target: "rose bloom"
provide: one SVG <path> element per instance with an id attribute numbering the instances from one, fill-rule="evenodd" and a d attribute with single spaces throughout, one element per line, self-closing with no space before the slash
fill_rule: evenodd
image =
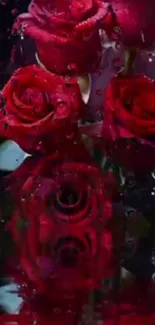
<path id="1" fill-rule="evenodd" d="M 113 159 L 117 163 L 131 171 L 142 172 L 147 172 L 153 169 L 155 165 L 155 86 L 153 81 L 144 76 L 138 75 L 140 76 L 126 77 L 119 77 L 112 79 L 106 91 L 104 101 L 105 117 L 102 135 L 105 141 L 105 147 L 108 153 Z"/>
<path id="2" fill-rule="evenodd" d="M 21 268 L 25 271 L 27 278 L 35 284 L 37 289 L 49 295 L 56 294 L 56 288 L 60 291 L 88 289 L 100 285 L 101 278 L 106 277 L 106 278 L 113 277 L 115 268 L 116 257 L 115 257 L 116 251 L 120 244 L 122 233 L 122 229 L 118 227 L 122 220 L 118 211 L 117 207 L 119 196 L 116 192 L 116 184 L 112 174 L 108 172 L 103 176 L 98 168 L 90 163 L 76 162 L 65 162 L 53 160 L 52 156 L 35 161 L 34 168 L 29 174 L 26 180 L 24 175 L 23 185 L 21 183 L 22 173 L 20 168 L 19 179 L 19 184 L 14 185 L 14 181 L 10 180 L 10 184 L 7 188 L 14 197 L 17 203 L 10 225 L 14 240 L 16 244 L 19 255 Z M 25 164 L 25 169 L 30 167 L 27 160 Z M 15 173 L 17 181 L 18 179 L 18 169 Z M 53 290 L 48 290 L 49 285 L 52 286 Z M 14 177 L 12 172 L 10 179 Z"/>
<path id="3" fill-rule="evenodd" d="M 134 0 L 110 0 L 114 13 L 115 13 L 117 22 L 121 29 L 121 36 L 123 41 L 127 46 L 144 48 L 148 48 L 154 46 L 155 32 L 155 21 L 154 17 L 155 7 L 155 1 L 153 0 L 144 1 Z"/>
<path id="4" fill-rule="evenodd" d="M 37 53 L 40 60 L 48 70 L 60 74 L 65 74 L 74 69 L 76 65 L 76 71 L 78 75 L 87 73 L 95 70 L 98 66 L 100 62 L 102 53 L 99 32 L 100 21 L 106 19 L 106 25 L 108 25 L 112 22 L 107 22 L 107 15 L 109 15 L 109 7 L 104 1 L 94 0 L 88 2 L 84 1 L 65 1 L 57 0 L 52 2 L 48 0 L 43 1 L 39 0 L 32 0 L 28 9 L 28 13 L 20 15 L 19 16 L 15 25 L 15 29 L 22 28 L 25 35 L 29 36 L 36 42 Z"/>
<path id="5" fill-rule="evenodd" d="M 3 89 L 1 100 L 0 129 L 0 134 L 9 139 L 16 141 L 22 148 L 25 152 L 47 151 L 51 151 L 54 143 L 66 139 L 67 135 L 73 132 L 72 125 L 76 125 L 77 120 L 82 116 L 83 108 L 83 103 L 79 87 L 76 78 L 69 78 L 69 79 L 51 74 L 34 65 L 17 70 Z"/>

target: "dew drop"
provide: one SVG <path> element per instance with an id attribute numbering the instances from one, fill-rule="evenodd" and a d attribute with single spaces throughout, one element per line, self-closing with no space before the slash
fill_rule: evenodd
<path id="1" fill-rule="evenodd" d="M 67 312 L 66 312 L 68 316 L 70 316 L 74 314 L 75 313 L 71 310 L 67 310 Z"/>
<path id="2" fill-rule="evenodd" d="M 23 288 L 26 288 L 27 286 L 28 285 L 24 282 L 22 285 Z"/>
<path id="3" fill-rule="evenodd" d="M 149 53 L 149 59 L 148 60 L 150 63 L 153 62 L 153 57 L 152 53 Z"/>
<path id="4" fill-rule="evenodd" d="M 70 87 L 71 86 L 70 77 L 67 75 L 65 79 L 66 85 L 68 87 Z"/>
<path id="5" fill-rule="evenodd" d="M 15 15 L 19 12 L 18 11 L 15 7 L 14 9 L 12 9 L 11 13 L 13 14 L 11 15 Z"/>
<path id="6" fill-rule="evenodd" d="M 68 113 L 68 108 L 67 103 L 66 103 L 62 101 L 60 101 L 57 106 L 57 116 L 59 119 L 67 117 Z"/>
<path id="7" fill-rule="evenodd" d="M 72 131 L 71 133 L 67 134 L 66 137 L 69 141 L 70 140 L 73 138 L 74 134 Z"/>
<path id="8" fill-rule="evenodd" d="M 33 325 L 36 325 L 38 322 L 39 321 L 35 320 L 33 321 Z"/>
<path id="9" fill-rule="evenodd" d="M 56 314 L 60 314 L 61 312 L 60 308 L 56 308 L 52 311 Z"/>

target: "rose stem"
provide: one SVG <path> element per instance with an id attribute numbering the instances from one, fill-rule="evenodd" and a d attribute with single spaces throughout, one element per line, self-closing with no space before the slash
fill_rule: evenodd
<path id="1" fill-rule="evenodd" d="M 122 73 L 121 71 L 121 75 L 125 76 L 130 75 L 132 75 L 134 71 L 134 64 L 137 52 L 136 49 L 129 49 L 131 50 L 126 50 L 125 53 L 125 60 L 124 69 Z"/>

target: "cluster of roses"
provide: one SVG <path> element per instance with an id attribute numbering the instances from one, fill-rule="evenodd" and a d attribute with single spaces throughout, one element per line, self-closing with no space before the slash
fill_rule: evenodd
<path id="1" fill-rule="evenodd" d="M 14 278 L 26 277 L 26 287 L 23 294 L 32 298 L 35 289 L 37 294 L 34 300 L 40 295 L 52 302 L 53 306 L 58 301 L 65 297 L 62 304 L 75 300 L 76 310 L 73 308 L 72 316 L 67 316 L 75 319 L 79 313 L 82 303 L 77 304 L 77 297 L 86 296 L 90 290 L 100 288 L 103 280 L 113 279 L 118 272 L 124 236 L 122 212 L 119 203 L 119 195 L 114 177 L 110 172 L 103 173 L 83 143 L 82 132 L 89 136 L 97 138 L 102 152 L 111 156 L 114 161 L 130 170 L 147 171 L 153 169 L 155 164 L 155 146 L 153 140 L 155 129 L 154 115 L 155 109 L 155 86 L 153 81 L 144 76 L 116 76 L 110 83 L 106 91 L 103 102 L 104 110 L 104 122 L 84 128 L 80 127 L 80 121 L 85 119 L 85 104 L 82 98 L 77 76 L 96 69 L 100 61 L 101 51 L 99 28 L 103 28 L 112 38 L 117 26 L 123 30 L 116 35 L 127 45 L 150 46 L 154 38 L 153 32 L 154 20 L 152 16 L 154 2 L 150 0 L 150 6 L 140 5 L 141 12 L 149 17 L 149 25 L 138 14 L 138 2 L 133 2 L 132 19 L 126 8 L 126 1 L 117 2 L 111 1 L 111 5 L 97 0 L 73 1 L 65 11 L 66 1 L 57 1 L 57 11 L 54 4 L 39 0 L 31 3 L 28 14 L 20 16 L 18 22 L 22 25 L 24 33 L 35 40 L 37 45 L 37 54 L 45 69 L 35 65 L 22 68 L 16 71 L 2 91 L 0 107 L 0 134 L 18 143 L 20 147 L 30 155 L 19 168 L 4 180 L 5 188 L 14 199 L 14 209 L 9 226 L 16 244 L 21 273 L 14 267 Z M 64 324 L 64 312 L 59 317 L 46 310 L 43 314 L 43 323 Z M 106 315 L 106 306 L 102 307 Z M 129 28 L 131 24 L 134 32 Z M 90 47 L 94 41 L 94 48 Z M 115 312 L 113 317 L 119 313 Z"/>

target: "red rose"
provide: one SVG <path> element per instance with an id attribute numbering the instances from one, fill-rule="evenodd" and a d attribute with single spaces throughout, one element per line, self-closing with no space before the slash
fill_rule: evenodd
<path id="1" fill-rule="evenodd" d="M 53 142 L 60 141 L 57 139 L 63 139 L 63 142 L 67 135 L 72 132 L 72 126 L 81 116 L 83 110 L 83 104 L 78 84 L 76 78 L 71 78 L 68 80 L 63 77 L 56 76 L 45 71 L 34 65 L 17 70 L 4 88 L 2 94 L 4 97 L 3 106 L 1 110 L 0 129 L 0 133 L 6 137 L 15 141 L 26 151 L 29 152 L 39 150 L 44 151 L 44 143 L 49 142 L 47 150 L 51 151 Z"/>
<path id="2" fill-rule="evenodd" d="M 19 25 L 22 28 L 24 33 L 34 39 L 36 43 L 38 56 L 41 61 L 46 67 L 49 70 L 61 74 L 65 74 L 76 68 L 78 74 L 84 74 L 92 71 L 100 63 L 101 55 L 101 46 L 99 34 L 99 22 L 108 16 L 109 10 L 108 5 L 104 3 L 104 1 L 97 0 L 85 1 L 83 0 L 63 1 L 33 0 L 30 4 L 28 11 L 28 14 L 23 14 L 19 16 L 16 28 L 19 29 Z"/>
<path id="3" fill-rule="evenodd" d="M 115 227 L 112 221 L 114 216 L 113 211 L 112 194 L 109 190 L 114 181 L 110 173 L 103 176 L 97 168 L 89 163 L 81 163 L 67 162 L 63 164 L 57 161 L 53 161 L 51 157 L 46 158 L 39 160 L 34 170 L 24 183 L 21 190 L 18 194 L 18 207 L 15 212 L 11 224 L 13 235 L 19 251 L 21 268 L 26 272 L 29 279 L 35 282 L 38 290 L 45 291 L 47 295 L 55 295 L 56 287 L 60 291 L 74 289 L 86 289 L 100 285 L 101 278 L 113 276 L 114 269 L 113 244 L 113 239 L 116 243 L 116 233 L 118 247 L 121 235 L 116 231 L 113 237 L 113 231 Z M 53 288 L 52 292 L 48 290 L 49 284 Z M 114 218 L 118 224 L 118 214 Z"/>
<path id="4" fill-rule="evenodd" d="M 122 34 L 122 38 L 126 45 L 133 47 L 144 47 L 148 48 L 154 44 L 155 34 L 155 21 L 154 17 L 155 7 L 155 1 L 153 0 L 144 1 L 134 0 L 110 0 L 109 2 L 111 3 L 119 26 L 121 27 Z"/>
<path id="5" fill-rule="evenodd" d="M 105 94 L 105 118 L 103 128 L 103 137 L 105 140 L 105 144 L 109 154 L 110 154 L 117 163 L 122 165 L 128 169 L 140 172 L 146 172 L 154 168 L 155 164 L 155 86 L 153 81 L 144 76 L 135 76 L 131 77 L 122 77 L 114 78 L 109 85 Z"/>

